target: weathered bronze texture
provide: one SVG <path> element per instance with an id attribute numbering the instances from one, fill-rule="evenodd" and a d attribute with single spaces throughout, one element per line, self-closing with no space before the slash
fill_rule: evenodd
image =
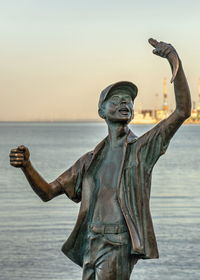
<path id="1" fill-rule="evenodd" d="M 128 127 L 128 123 L 133 119 L 133 105 L 137 92 L 137 88 L 133 83 L 124 81 L 113 84 L 102 91 L 99 101 L 99 116 L 104 119 L 108 126 L 108 136 L 91 152 L 86 153 L 70 168 L 51 183 L 47 183 L 35 169 L 32 165 L 28 148 L 23 145 L 10 151 L 10 161 L 11 165 L 22 169 L 32 188 L 43 201 L 48 201 L 61 194 L 65 194 L 75 202 L 81 202 L 79 214 L 74 228 L 67 241 L 63 245 L 62 250 L 70 259 L 83 268 L 83 279 L 128 280 L 134 265 L 140 259 L 149 259 L 158 258 L 158 251 L 149 206 L 151 187 L 151 176 L 153 167 L 161 155 L 165 153 L 171 138 L 183 122 L 190 116 L 191 104 L 189 88 L 184 74 L 181 61 L 175 49 L 169 44 L 149 39 L 149 43 L 154 47 L 153 53 L 157 55 L 168 59 L 172 69 L 172 82 L 174 81 L 176 108 L 172 114 L 139 138 Z"/>

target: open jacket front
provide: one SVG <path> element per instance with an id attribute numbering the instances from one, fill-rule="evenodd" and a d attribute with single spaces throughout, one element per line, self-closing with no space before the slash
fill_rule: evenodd
<path id="1" fill-rule="evenodd" d="M 121 171 L 119 175 L 117 194 L 120 207 L 126 222 L 131 239 L 132 247 L 132 254 L 137 254 L 139 258 L 146 259 L 158 258 L 158 250 L 151 217 L 149 204 L 151 187 L 151 176 L 153 167 L 158 159 L 166 150 L 172 135 L 166 127 L 166 120 L 164 120 L 142 136 L 138 138 L 129 130 L 127 137 L 125 153 L 121 160 Z M 88 175 L 92 167 L 98 160 L 99 155 L 104 152 L 104 148 L 110 139 L 107 136 L 103 141 L 98 144 L 94 151 L 89 152 L 80 158 L 71 168 L 66 171 L 57 179 L 67 196 L 75 202 L 81 202 L 79 213 L 76 224 L 71 234 L 61 249 L 67 257 L 82 267 L 84 253 L 87 242 L 87 234 L 90 217 L 89 211 L 91 203 L 95 203 L 94 198 L 94 185 L 91 179 Z"/>

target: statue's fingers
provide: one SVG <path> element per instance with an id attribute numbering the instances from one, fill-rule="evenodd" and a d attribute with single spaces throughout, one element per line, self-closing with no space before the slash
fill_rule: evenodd
<path id="1" fill-rule="evenodd" d="M 21 167 L 22 165 L 22 163 L 21 162 L 13 161 L 9 163 L 11 164 L 9 165 L 16 167 Z"/>
<path id="2" fill-rule="evenodd" d="M 13 152 L 14 153 L 10 152 L 9 157 L 13 157 L 15 153 Z"/>
<path id="3" fill-rule="evenodd" d="M 16 158 L 17 157 L 24 158 L 24 154 L 22 153 L 11 152 L 9 155 L 10 158 Z"/>
<path id="4" fill-rule="evenodd" d="M 14 148 L 16 149 L 11 149 L 10 153 L 13 153 L 18 152 L 18 149 Z"/>
<path id="5" fill-rule="evenodd" d="M 156 48 L 159 42 L 156 40 L 152 38 L 151 37 L 148 41 L 152 46 Z"/>
<path id="6" fill-rule="evenodd" d="M 161 44 L 159 45 L 165 46 L 169 46 L 170 44 L 162 41 L 158 42 Z"/>
<path id="7" fill-rule="evenodd" d="M 10 157 L 10 161 L 14 162 L 15 161 L 21 161 L 21 163 L 24 159 L 24 157 Z"/>
<path id="8" fill-rule="evenodd" d="M 159 55 L 159 51 L 156 49 L 155 48 L 152 52 L 153 54 L 158 55 Z"/>
<path id="9" fill-rule="evenodd" d="M 166 48 L 163 53 L 163 54 L 166 58 L 170 53 L 172 50 L 170 48 Z"/>
<path id="10" fill-rule="evenodd" d="M 10 158 L 10 162 L 19 162 L 19 161 L 23 162 L 25 160 L 22 158 L 12 157 L 14 158 Z"/>
<path id="11" fill-rule="evenodd" d="M 171 50 L 170 51 L 168 47 L 159 47 L 155 50 L 157 50 L 157 54 L 162 57 L 166 57 L 167 55 Z"/>
<path id="12" fill-rule="evenodd" d="M 18 151 L 16 152 L 11 152 L 9 155 L 9 156 L 14 157 L 24 157 L 24 153 Z"/>

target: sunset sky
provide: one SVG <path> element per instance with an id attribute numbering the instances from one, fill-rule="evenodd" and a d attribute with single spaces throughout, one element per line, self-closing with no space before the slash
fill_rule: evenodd
<path id="1" fill-rule="evenodd" d="M 97 106 L 100 91 L 113 82 L 127 80 L 134 82 L 139 87 L 135 108 L 158 108 L 162 103 L 162 81 L 165 76 L 168 82 L 169 104 L 173 107 L 173 87 L 169 82 L 171 75 L 170 68 L 167 61 L 152 54 L 152 48 L 148 43 L 148 38 L 152 37 L 158 40 L 169 42 L 174 45 L 181 57 L 194 101 L 198 101 L 198 80 L 200 76 L 200 0 L 139 1 L 129 0 L 72 0 L 0 0 L 0 94 L 1 98 L 0 121 L 60 120 L 93 119 L 98 119 Z"/>

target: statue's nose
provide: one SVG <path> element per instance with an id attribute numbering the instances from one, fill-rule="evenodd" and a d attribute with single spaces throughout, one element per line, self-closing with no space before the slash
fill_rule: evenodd
<path id="1" fill-rule="evenodd" d="M 121 102 L 121 104 L 126 104 L 128 102 L 124 99 L 122 99 Z"/>

